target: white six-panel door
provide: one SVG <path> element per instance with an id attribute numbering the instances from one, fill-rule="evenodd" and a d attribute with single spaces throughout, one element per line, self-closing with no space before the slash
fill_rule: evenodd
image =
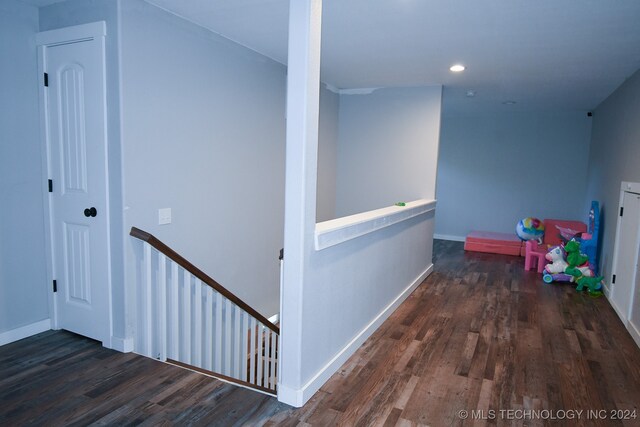
<path id="1" fill-rule="evenodd" d="M 49 178 L 54 182 L 49 196 L 52 274 L 57 284 L 57 291 L 54 295 L 54 325 L 103 342 L 105 346 L 110 346 L 111 328 L 108 216 L 106 105 L 104 35 L 77 39 L 79 30 L 98 27 L 89 25 L 40 33 L 39 40 L 45 40 L 41 53 L 43 71 L 47 74 L 48 86 L 44 88 L 44 96 Z"/>

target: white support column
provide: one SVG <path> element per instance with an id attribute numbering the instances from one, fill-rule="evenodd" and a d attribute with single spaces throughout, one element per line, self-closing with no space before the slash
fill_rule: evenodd
<path id="1" fill-rule="evenodd" d="M 282 288 L 281 321 L 282 319 L 280 366 L 281 372 L 277 398 L 282 402 L 298 407 L 304 404 L 302 392 L 303 383 L 302 372 L 302 333 L 304 322 L 301 309 L 303 304 L 304 276 L 310 254 L 313 249 L 316 203 L 320 67 L 322 0 L 290 0 L 287 103 L 286 157 L 285 212 L 284 249 L 285 256 Z"/>

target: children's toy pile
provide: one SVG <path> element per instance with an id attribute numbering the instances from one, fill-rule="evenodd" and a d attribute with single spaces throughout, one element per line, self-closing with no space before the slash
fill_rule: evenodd
<path id="1" fill-rule="evenodd" d="M 543 279 L 545 283 L 560 282 L 573 282 L 577 283 L 576 290 L 581 291 L 586 288 L 591 296 L 598 296 L 602 295 L 602 276 L 595 276 L 593 269 L 590 266 L 588 256 L 581 253 L 579 240 L 573 239 L 563 245 L 555 246 L 550 249 L 545 258 L 550 263 L 545 266 L 543 273 Z"/>

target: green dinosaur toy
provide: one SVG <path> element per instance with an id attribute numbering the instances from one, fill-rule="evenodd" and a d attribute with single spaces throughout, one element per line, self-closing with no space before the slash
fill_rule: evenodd
<path id="1" fill-rule="evenodd" d="M 575 267 L 567 267 L 564 272 L 574 277 L 574 280 L 577 284 L 576 291 L 582 291 L 586 285 L 589 294 L 592 296 L 598 296 L 602 295 L 602 290 L 601 292 L 603 276 L 599 276 L 595 277 L 583 275 L 582 271 Z"/>
<path id="2" fill-rule="evenodd" d="M 580 244 L 573 239 L 566 244 L 564 248 L 567 254 L 566 259 L 569 267 L 577 267 L 583 264 L 588 261 L 588 256 L 580 253 Z"/>
<path id="3" fill-rule="evenodd" d="M 577 291 L 582 291 L 586 285 L 589 294 L 592 296 L 598 296 L 602 295 L 602 284 L 603 276 L 593 277 L 582 276 L 575 279 L 578 284 L 576 288 Z"/>

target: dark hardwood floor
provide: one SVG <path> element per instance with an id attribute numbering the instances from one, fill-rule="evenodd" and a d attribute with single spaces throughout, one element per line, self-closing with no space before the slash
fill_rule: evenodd
<path id="1" fill-rule="evenodd" d="M 0 348 L 0 426 L 38 425 L 292 425 L 380 425 L 391 426 L 428 425 L 437 426 L 462 425 L 567 425 L 640 426 L 640 351 L 604 297 L 597 299 L 576 292 L 571 285 L 545 285 L 536 273 L 523 271 L 523 258 L 463 252 L 461 243 L 435 241 L 435 268 L 433 273 L 303 408 L 296 409 L 280 403 L 273 398 L 133 354 L 122 354 L 101 347 L 97 342 L 62 331 L 50 331 Z M 473 420 L 473 410 L 482 411 L 482 420 Z M 469 411 L 467 419 L 461 418 L 461 410 Z"/>

